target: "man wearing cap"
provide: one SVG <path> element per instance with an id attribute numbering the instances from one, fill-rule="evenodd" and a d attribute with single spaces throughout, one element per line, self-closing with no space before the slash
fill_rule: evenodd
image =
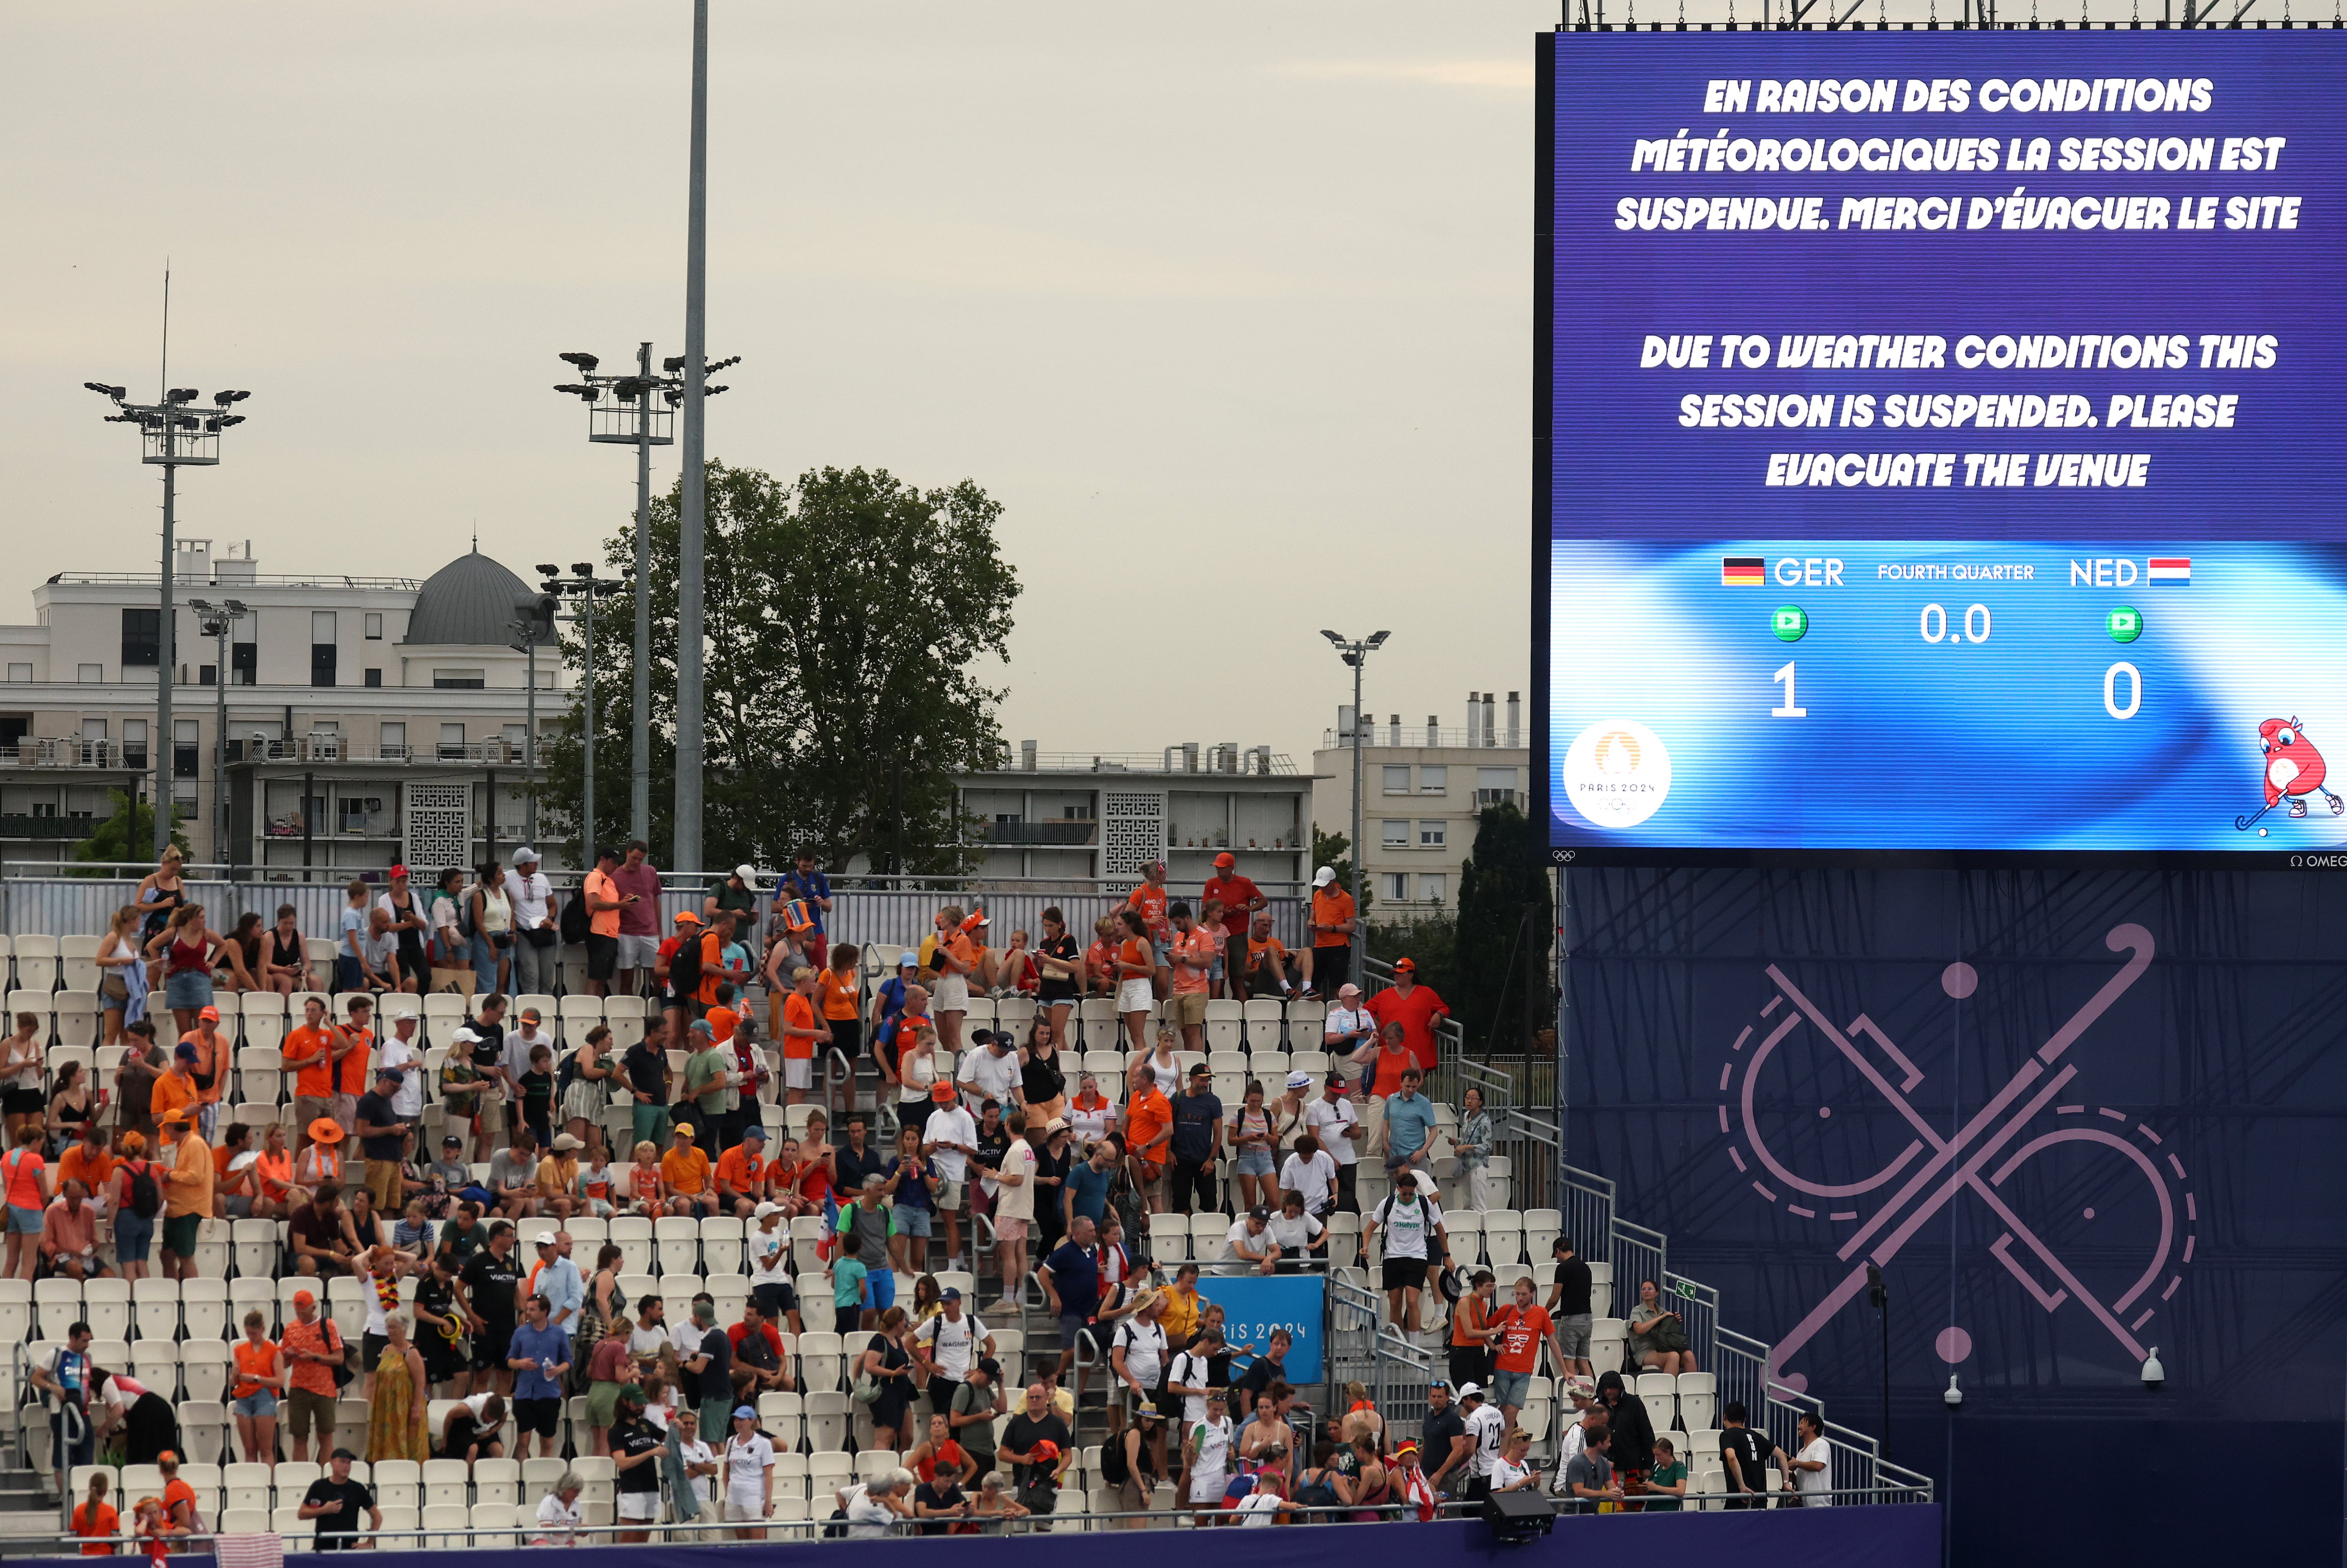
<path id="1" fill-rule="evenodd" d="M 1340 1213 L 1358 1214 L 1356 1182 L 1360 1145 L 1366 1133 L 1354 1103 L 1346 1094 L 1347 1076 L 1333 1070 L 1323 1080 L 1323 1095 L 1306 1108 L 1304 1124 L 1335 1163 L 1336 1206 Z"/>
<path id="2" fill-rule="evenodd" d="M 935 1195 L 936 1208 L 946 1223 L 948 1267 L 958 1267 L 960 1255 L 959 1223 L 968 1202 L 970 1157 L 977 1153 L 978 1129 L 975 1118 L 963 1105 L 954 1085 L 942 1080 L 932 1085 L 930 1112 L 921 1129 L 922 1150 L 941 1183 Z"/>
<path id="3" fill-rule="evenodd" d="M 574 1335 L 586 1296 L 584 1278 L 572 1255 L 574 1240 L 567 1231 L 539 1232 L 532 1238 L 538 1260 L 524 1288 L 548 1301 L 549 1325 Z"/>
<path id="4" fill-rule="evenodd" d="M 1245 999 L 1248 978 L 1239 973 L 1248 958 L 1247 936 L 1253 916 L 1269 907 L 1267 898 L 1251 879 L 1237 873 L 1235 855 L 1226 851 L 1217 855 L 1214 862 L 1216 876 L 1203 885 L 1200 902 L 1220 901 L 1225 933 L 1226 995 L 1235 999 Z"/>
<path id="5" fill-rule="evenodd" d="M 774 899 L 777 906 L 789 901 L 803 901 L 813 917 L 813 926 L 800 936 L 810 964 L 819 970 L 828 964 L 828 945 L 825 917 L 833 908 L 832 888 L 825 875 L 817 868 L 817 857 L 812 849 L 801 848 L 794 856 L 794 869 L 778 879 Z"/>
<path id="6" fill-rule="evenodd" d="M 1487 1398 L 1479 1385 L 1469 1381 L 1458 1389 L 1464 1431 L 1471 1446 L 1462 1470 L 1466 1480 L 1461 1495 L 1471 1501 L 1481 1501 L 1489 1492 L 1492 1463 L 1499 1457 L 1507 1428 L 1501 1410 Z"/>
<path id="7" fill-rule="evenodd" d="M 418 989 L 430 967 L 426 948 L 428 925 L 426 902 L 413 891 L 408 866 L 395 864 L 388 873 L 388 890 L 377 898 L 374 908 L 389 917 L 388 929 L 397 946 L 397 956 L 402 976 L 418 983 L 407 989 Z"/>
<path id="8" fill-rule="evenodd" d="M 368 1530 L 382 1529 L 383 1512 L 370 1487 L 351 1478 L 356 1456 L 350 1449 L 333 1450 L 326 1473 L 311 1482 L 296 1510 L 297 1517 L 313 1522 L 313 1547 L 318 1553 L 353 1550 L 357 1545 L 361 1532 L 359 1514 L 365 1512 Z M 331 1426 L 320 1436 L 322 1452 L 331 1436 Z"/>
<path id="9" fill-rule="evenodd" d="M 215 1169 L 209 1145 L 196 1130 L 194 1114 L 183 1107 L 161 1117 L 161 1139 L 176 1147 L 172 1166 L 162 1173 L 165 1202 L 162 1243 L 163 1277 L 185 1280 L 196 1277 L 195 1253 L 200 1224 L 213 1215 Z"/>
<path id="10" fill-rule="evenodd" d="M 545 1027 L 540 1009 L 527 1005 L 518 1011 L 517 1027 L 505 1038 L 497 1066 L 506 1106 L 508 1131 L 521 1127 L 527 1120 L 522 1080 L 532 1071 L 530 1061 L 532 1051 L 540 1045 L 552 1051 L 556 1044 L 552 1032 Z"/>
<path id="11" fill-rule="evenodd" d="M 706 1134 L 705 1148 L 712 1155 L 723 1148 L 722 1124 L 727 1112 L 728 1091 L 738 1077 L 732 1056 L 717 1043 L 714 1025 L 706 1019 L 695 1019 L 684 1029 L 687 1054 L 682 1074 L 682 1094 L 695 1105 L 697 1128 Z"/>
<path id="12" fill-rule="evenodd" d="M 405 1082 L 405 1075 L 399 1067 L 387 1065 L 377 1068 L 372 1090 L 358 1099 L 354 1112 L 364 1164 L 364 1184 L 381 1212 L 396 1215 L 404 1207 L 403 1169 L 409 1131 L 394 1108 L 394 1100 Z"/>
<path id="13" fill-rule="evenodd" d="M 990 1098 L 1008 1109 L 1016 1103 L 1022 1081 L 1013 1037 L 1007 1032 L 982 1028 L 971 1034 L 972 1044 L 960 1059 L 955 1075 L 969 1108 L 976 1112 Z"/>
<path id="14" fill-rule="evenodd" d="M 661 1156 L 661 1168 L 663 1184 L 672 1194 L 672 1204 L 679 1214 L 688 1217 L 712 1215 L 717 1212 L 717 1200 L 712 1184 L 712 1168 L 705 1153 L 697 1145 L 698 1127 L 682 1122 L 673 1129 L 671 1148 Z"/>
<path id="15" fill-rule="evenodd" d="M 1436 1028 L 1450 1015 L 1447 1005 L 1436 992 L 1417 983 L 1415 962 L 1404 957 L 1393 964 L 1394 984 L 1369 999 L 1368 1010 L 1382 1027 L 1399 1021 L 1404 1028 L 1404 1042 L 1423 1071 L 1431 1073 L 1437 1065 Z"/>
<path id="16" fill-rule="evenodd" d="M 231 1041 L 219 1030 L 220 1016 L 218 1007 L 208 1004 L 199 1011 L 195 1028 L 179 1042 L 182 1047 L 192 1046 L 197 1053 L 189 1072 L 196 1091 L 197 1126 L 208 1142 L 217 1140 L 220 1111 L 233 1063 Z"/>
<path id="17" fill-rule="evenodd" d="M 539 854 L 534 847 L 523 846 L 513 856 L 513 866 L 502 879 L 511 907 L 512 925 L 515 934 L 513 984 L 517 993 L 552 993 L 559 946 L 557 900 L 549 880 L 539 869 Z"/>
<path id="18" fill-rule="evenodd" d="M 1359 1076 L 1360 1067 L 1355 1059 L 1364 1050 L 1374 1050 L 1378 1034 L 1378 1022 L 1364 1006 L 1360 988 L 1345 982 L 1335 992 L 1335 1004 L 1330 1008 L 1324 1021 L 1323 1048 L 1335 1064 L 1344 1071 L 1348 1081 Z"/>
<path id="19" fill-rule="evenodd" d="M 192 1122 L 200 1094 L 193 1074 L 202 1055 L 191 1035 L 175 1045 L 169 1068 L 156 1079 L 151 1091 L 151 1111 L 159 1124 L 172 1112 L 185 1111 Z"/>
<path id="20" fill-rule="evenodd" d="M 1172 1162 L 1167 1209 L 1206 1214 L 1220 1207 L 1215 1192 L 1215 1173 L 1223 1147 L 1225 1106 L 1212 1091 L 1212 1071 L 1201 1061 L 1191 1068 L 1184 1092 L 1171 1102 L 1172 1131 L 1169 1143 Z M 1178 955 L 1182 939 L 1177 937 L 1175 947 Z"/>
<path id="21" fill-rule="evenodd" d="M 942 1311 L 924 1320 L 916 1330 L 913 1349 L 917 1371 L 926 1377 L 933 1410 L 950 1410 L 956 1388 L 967 1378 L 973 1365 L 996 1354 L 994 1336 L 979 1318 L 965 1309 L 965 1300 L 958 1287 L 948 1286 L 941 1295 Z"/>
<path id="22" fill-rule="evenodd" d="M 1338 882 L 1333 867 L 1324 865 L 1316 870 L 1310 899 L 1310 924 L 1313 975 L 1317 985 L 1322 991 L 1352 979 L 1352 946 L 1358 925 L 1354 897 Z"/>
<path id="23" fill-rule="evenodd" d="M 292 1295 L 293 1316 L 282 1327 L 279 1348 L 288 1366 L 290 1383 L 284 1406 L 293 1462 L 308 1460 L 307 1440 L 314 1424 L 320 1454 L 330 1452 L 335 1423 L 337 1390 L 333 1368 L 344 1365 L 349 1353 L 335 1325 L 318 1312 L 316 1295 L 302 1288 Z"/>
<path id="24" fill-rule="evenodd" d="M 744 1126 L 741 1143 L 720 1156 L 714 1167 L 716 1212 L 744 1219 L 753 1217 L 770 1193 L 771 1174 L 765 1154 L 767 1133 L 762 1123 L 753 1121 Z"/>
<path id="25" fill-rule="evenodd" d="M 659 943 L 654 971 L 659 985 L 661 1008 L 672 1035 L 681 1039 L 697 991 L 703 928 L 699 915 L 692 909 L 679 911 L 673 918 L 671 935 Z"/>
<path id="26" fill-rule="evenodd" d="M 516 1458 L 528 1460 L 531 1435 L 538 1437 L 541 1458 L 556 1458 L 565 1380 L 570 1369 L 572 1356 L 569 1333 L 549 1322 L 548 1302 L 544 1296 L 531 1292 L 522 1303 L 526 1320 L 512 1330 L 506 1348 L 505 1364 L 514 1374 L 512 1406 L 520 1439 Z"/>
<path id="27" fill-rule="evenodd" d="M 389 1031 L 378 1052 L 378 1067 L 396 1068 L 403 1076 L 392 1103 L 395 1114 L 403 1122 L 413 1123 L 422 1116 L 425 1081 L 423 1054 L 416 1042 L 420 1022 L 419 1014 L 403 1011 L 389 1019 Z"/>

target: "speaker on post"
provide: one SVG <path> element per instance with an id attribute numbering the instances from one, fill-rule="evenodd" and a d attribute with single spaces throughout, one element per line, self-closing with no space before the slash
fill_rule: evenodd
<path id="1" fill-rule="evenodd" d="M 1550 1500 L 1536 1491 L 1493 1492 L 1485 1499 L 1481 1517 L 1496 1541 L 1503 1544 L 1522 1544 L 1547 1534 L 1552 1528 L 1554 1511 Z"/>

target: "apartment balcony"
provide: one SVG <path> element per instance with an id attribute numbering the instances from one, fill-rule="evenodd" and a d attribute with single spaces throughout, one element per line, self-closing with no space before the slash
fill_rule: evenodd
<path id="1" fill-rule="evenodd" d="M 49 815 L 0 814 L 0 840 L 29 840 L 53 842 L 77 842 L 88 836 L 97 826 L 97 819 L 87 816 L 63 816 Z"/>
<path id="2" fill-rule="evenodd" d="M 128 746 L 117 741 L 68 738 L 26 740 L 13 747 L 0 747 L 0 769 L 62 769 L 133 773 L 143 771 L 149 762 L 146 745 Z"/>
<path id="3" fill-rule="evenodd" d="M 998 846 L 1091 846 L 1098 844 L 1098 822 L 1089 819 L 1048 819 L 1032 822 L 998 822 L 979 824 L 975 831 L 975 840 Z"/>

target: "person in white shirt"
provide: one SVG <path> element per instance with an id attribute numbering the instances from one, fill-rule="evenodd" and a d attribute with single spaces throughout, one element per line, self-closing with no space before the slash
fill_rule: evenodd
<path id="1" fill-rule="evenodd" d="M 399 1068 L 403 1075 L 401 1084 L 392 1098 L 393 1111 L 402 1121 L 412 1121 L 421 1117 L 425 1091 L 425 1075 L 420 1069 L 422 1052 L 415 1043 L 419 1021 L 416 1014 L 400 1012 L 390 1019 L 390 1031 L 378 1049 L 378 1071 L 384 1068 Z"/>
<path id="2" fill-rule="evenodd" d="M 959 1267 L 959 1217 L 969 1211 L 969 1152 L 975 1148 L 978 1132 L 976 1120 L 951 1086 L 941 1081 L 932 1087 L 932 1110 L 922 1128 L 922 1152 L 942 1184 L 937 1194 L 937 1206 L 947 1225 L 948 1268 Z"/>
<path id="3" fill-rule="evenodd" d="M 1305 1132 L 1298 1137 L 1295 1151 L 1282 1164 L 1277 1182 L 1282 1192 L 1301 1194 L 1306 1213 L 1317 1218 L 1332 1212 L 1336 1193 L 1337 1163 L 1314 1133 Z"/>
<path id="4" fill-rule="evenodd" d="M 1168 1339 L 1161 1323 L 1164 1298 L 1160 1292 L 1150 1288 L 1136 1296 L 1133 1312 L 1119 1321 L 1112 1339 L 1110 1358 L 1114 1376 L 1123 1384 L 1135 1413 L 1143 1408 L 1163 1409 L 1161 1386 L 1166 1362 Z M 1151 1446 L 1158 1450 L 1156 1471 L 1164 1472 L 1162 1427 L 1149 1435 Z"/>
<path id="5" fill-rule="evenodd" d="M 942 1311 L 924 1321 L 916 1332 L 916 1343 L 930 1368 L 927 1387 L 935 1410 L 950 1411 L 955 1387 L 964 1380 L 978 1358 L 993 1358 L 996 1347 L 991 1333 L 974 1315 L 965 1311 L 962 1293 L 958 1286 L 947 1286 L 941 1294 Z"/>
<path id="6" fill-rule="evenodd" d="M 583 1523 L 583 1510 L 579 1501 L 585 1481 L 574 1472 L 565 1471 L 536 1510 L 536 1521 L 540 1533 L 531 1541 L 531 1545 L 569 1547 L 574 1543 L 575 1532 Z"/>
<path id="7" fill-rule="evenodd" d="M 1235 1429 L 1226 1413 L 1226 1393 L 1217 1388 L 1205 1394 L 1205 1417 L 1194 1425 L 1184 1445 L 1184 1473 L 1188 1480 L 1183 1501 L 1202 1516 L 1218 1512 L 1228 1479 L 1229 1467 L 1236 1449 Z"/>
<path id="8" fill-rule="evenodd" d="M 661 1296 L 647 1294 L 639 1300 L 635 1325 L 629 1337 L 629 1351 L 633 1358 L 656 1357 L 661 1347 L 671 1343 L 669 1328 L 664 1322 L 665 1302 Z"/>
<path id="9" fill-rule="evenodd" d="M 1206 1400 L 1211 1372 L 1210 1352 L 1221 1349 L 1220 1336 L 1209 1328 L 1194 1339 L 1190 1348 L 1174 1355 L 1168 1368 L 1165 1386 L 1168 1397 L 1181 1400 L 1181 1424 L 1185 1430 L 1206 1419 Z"/>
<path id="10" fill-rule="evenodd" d="M 1225 1264 L 1221 1272 L 1226 1275 L 1269 1274 L 1275 1271 L 1280 1254 L 1279 1245 L 1269 1231 L 1271 1213 L 1267 1206 L 1258 1204 L 1234 1222 L 1226 1235 Z"/>
<path id="11" fill-rule="evenodd" d="M 559 940 L 532 939 L 532 931 L 558 932 L 550 880 L 538 870 L 538 856 L 535 849 L 525 845 L 514 854 L 514 869 L 506 872 L 502 885 L 510 903 L 514 941 L 513 990 L 517 994 L 553 992 Z"/>
<path id="12" fill-rule="evenodd" d="M 1538 1468 L 1528 1461 L 1531 1435 L 1520 1428 L 1509 1432 L 1504 1439 L 1501 1454 L 1493 1462 L 1489 1478 L 1488 1491 L 1493 1492 L 1535 1490 L 1539 1478 Z"/>
<path id="13" fill-rule="evenodd" d="M 1320 1221 L 1306 1211 L 1303 1194 L 1296 1191 L 1284 1192 L 1280 1212 L 1270 1216 L 1266 1232 L 1278 1245 L 1281 1258 L 1301 1266 L 1309 1260 L 1325 1255 L 1320 1245 L 1324 1228 Z"/>
<path id="14" fill-rule="evenodd" d="M 898 1517 L 906 1517 L 915 1480 L 910 1471 L 900 1468 L 886 1472 L 868 1482 L 839 1490 L 835 1495 L 846 1519 L 846 1539 L 877 1539 L 890 1534 Z"/>
<path id="15" fill-rule="evenodd" d="M 733 1432 L 726 1440 L 723 1464 L 723 1517 L 726 1522 L 755 1526 L 734 1531 L 735 1539 L 748 1541 L 765 1539 L 764 1525 L 773 1510 L 773 1471 L 776 1460 L 771 1441 L 758 1430 L 756 1409 L 746 1404 L 733 1409 Z"/>
<path id="16" fill-rule="evenodd" d="M 1787 1460 L 1786 1488 L 1799 1494 L 1801 1507 L 1817 1509 L 1832 1505 L 1831 1448 L 1823 1436 L 1819 1417 L 1805 1411 L 1799 1419 L 1799 1451 Z"/>
<path id="17" fill-rule="evenodd" d="M 509 1126 L 522 1126 L 523 1092 L 520 1081 L 530 1070 L 530 1056 L 533 1049 L 543 1044 L 553 1057 L 560 1056 L 552 1032 L 544 1028 L 540 1009 L 534 1007 L 521 1009 L 517 1027 L 507 1035 L 498 1067 L 504 1080 Z"/>
<path id="18" fill-rule="evenodd" d="M 963 1054 L 955 1073 L 968 1107 L 975 1112 L 989 1099 L 996 1101 L 1007 1114 L 1021 1102 L 1017 1098 L 1022 1080 L 1013 1038 L 1009 1032 L 982 1030 L 973 1032 L 974 1045 Z"/>
<path id="19" fill-rule="evenodd" d="M 1385 1233 L 1381 1268 L 1383 1288 L 1388 1296 L 1390 1319 L 1413 1336 L 1420 1329 L 1420 1297 L 1430 1266 L 1439 1258 L 1443 1267 L 1450 1266 L 1450 1250 L 1440 1209 L 1429 1194 L 1434 1184 L 1431 1176 L 1418 1172 L 1416 1182 L 1398 1187 L 1363 1222 L 1361 1245 L 1365 1255 L 1369 1251 L 1381 1226 Z"/>
<path id="20" fill-rule="evenodd" d="M 696 1500 L 713 1520 L 718 1516 L 717 1505 L 721 1490 L 721 1463 L 712 1446 L 699 1436 L 697 1410 L 689 1405 L 677 1409 L 674 1414 L 678 1440 L 678 1452 Z"/>
<path id="21" fill-rule="evenodd" d="M 1337 1001 L 1325 1017 L 1323 1048 L 1340 1071 L 1349 1065 L 1353 1070 L 1342 1073 L 1349 1081 L 1359 1078 L 1359 1066 L 1353 1061 L 1356 1053 L 1365 1049 L 1374 1053 L 1378 1035 L 1378 1021 L 1364 1006 L 1362 994 L 1358 987 L 1348 983 L 1337 991 Z"/>
<path id="22" fill-rule="evenodd" d="M 1358 1214 L 1355 1185 L 1362 1127 L 1358 1109 L 1346 1095 L 1347 1080 L 1343 1074 L 1332 1071 L 1325 1079 L 1323 1097 L 1309 1103 L 1305 1113 L 1306 1128 L 1334 1162 L 1337 1208 L 1347 1213 Z"/>
<path id="23" fill-rule="evenodd" d="M 790 1270 L 790 1242 L 781 1204 L 761 1202 L 753 1213 L 757 1227 L 748 1234 L 751 1293 L 771 1321 L 786 1327 L 794 1335 L 803 1331 Z"/>
<path id="24" fill-rule="evenodd" d="M 1475 1440 L 1464 1468 L 1467 1482 L 1464 1495 L 1471 1500 L 1478 1500 L 1489 1491 L 1495 1464 L 1500 1460 L 1506 1427 L 1501 1410 L 1487 1399 L 1479 1385 L 1468 1382 L 1458 1389 L 1466 1434 Z"/>

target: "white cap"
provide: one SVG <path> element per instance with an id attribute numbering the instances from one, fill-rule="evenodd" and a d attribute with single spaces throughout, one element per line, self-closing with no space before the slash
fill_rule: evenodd
<path id="1" fill-rule="evenodd" d="M 538 1234 L 533 1239 L 533 1245 L 540 1246 L 554 1246 L 558 1245 L 557 1234 L 551 1231 L 544 1231 Z"/>
<path id="2" fill-rule="evenodd" d="M 733 874 L 746 884 L 756 881 L 757 873 L 753 866 L 745 864 L 737 866 Z"/>
<path id="3" fill-rule="evenodd" d="M 1336 880 L 1336 874 L 1332 866 L 1322 866 L 1316 871 L 1312 884 L 1317 887 L 1328 886 Z"/>
<path id="4" fill-rule="evenodd" d="M 532 846 L 523 846 L 515 852 L 514 860 L 517 865 L 526 863 L 538 863 L 540 859 L 540 856 Z"/>
<path id="5" fill-rule="evenodd" d="M 783 1212 L 781 1205 L 769 1202 L 759 1204 L 754 1209 L 753 1217 L 760 1219 Z"/>
<path id="6" fill-rule="evenodd" d="M 1470 1381 L 1461 1384 L 1456 1390 L 1457 1396 L 1462 1399 L 1471 1396 L 1480 1397 L 1483 1391 L 1479 1384 Z"/>
<path id="7" fill-rule="evenodd" d="M 451 1033 L 451 1042 L 478 1043 L 482 1037 L 468 1025 L 458 1025 Z"/>

